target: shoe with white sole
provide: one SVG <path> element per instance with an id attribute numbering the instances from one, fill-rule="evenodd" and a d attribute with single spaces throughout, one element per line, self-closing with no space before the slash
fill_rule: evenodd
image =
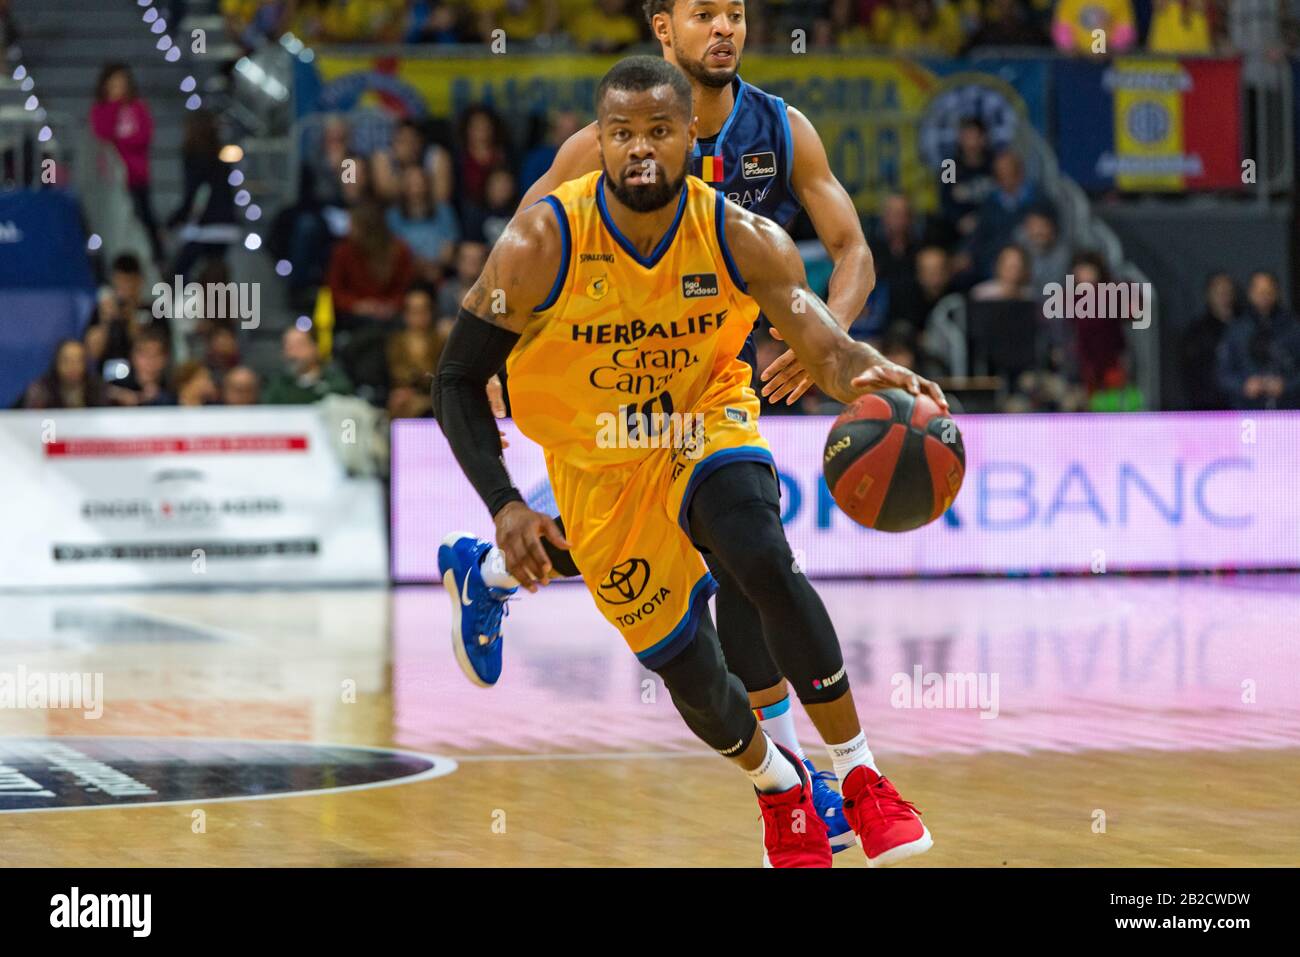
<path id="1" fill-rule="evenodd" d="M 857 836 L 871 867 L 889 866 L 929 850 L 934 845 L 930 834 L 920 819 L 920 812 L 909 802 L 903 799 L 891 783 L 866 765 L 854 767 L 842 783 L 844 813 Z"/>
<path id="2" fill-rule="evenodd" d="M 833 853 L 838 853 L 851 847 L 857 843 L 857 838 L 843 811 L 842 796 L 827 783 L 838 780 L 833 771 L 818 771 L 810 760 L 805 759 L 803 763 L 810 776 L 812 791 L 812 799 L 819 815 L 827 826 L 829 840 Z"/>
<path id="3" fill-rule="evenodd" d="M 502 620 L 506 612 L 507 601 L 518 591 L 517 587 L 508 589 L 489 586 L 483 581 L 480 564 L 493 545 L 467 533 L 453 532 L 444 539 L 438 551 L 438 567 L 445 588 L 452 602 L 452 642 L 457 662 L 470 681 L 481 687 L 493 687 L 499 679 L 502 668 Z"/>

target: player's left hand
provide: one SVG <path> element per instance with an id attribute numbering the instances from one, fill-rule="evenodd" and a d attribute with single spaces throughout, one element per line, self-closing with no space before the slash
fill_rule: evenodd
<path id="1" fill-rule="evenodd" d="M 933 399 L 945 415 L 950 414 L 950 409 L 942 390 L 937 384 L 894 362 L 884 360 L 853 379 L 850 384 L 861 394 L 892 388 L 901 388 L 914 395 L 919 395 L 923 392 Z"/>
<path id="2" fill-rule="evenodd" d="M 785 398 L 787 405 L 794 405 L 808 390 L 814 384 L 811 377 L 804 368 L 793 350 L 788 351 L 771 363 L 761 374 L 761 379 L 765 384 L 760 394 L 774 404 Z M 775 340 L 783 340 L 783 336 L 773 327 L 769 332 Z"/>

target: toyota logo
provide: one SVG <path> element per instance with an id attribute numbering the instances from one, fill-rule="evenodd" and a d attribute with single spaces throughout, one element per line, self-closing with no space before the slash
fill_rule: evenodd
<path id="1" fill-rule="evenodd" d="M 600 597 L 606 602 L 613 605 L 627 604 L 639 598 L 648 584 L 650 569 L 648 562 L 640 558 L 631 558 L 614 566 L 598 587 Z"/>

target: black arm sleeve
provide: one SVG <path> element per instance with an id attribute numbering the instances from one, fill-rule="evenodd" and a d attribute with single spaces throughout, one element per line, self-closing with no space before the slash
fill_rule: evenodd
<path id="1" fill-rule="evenodd" d="M 485 390 L 488 380 L 500 370 L 520 336 L 500 328 L 462 309 L 440 359 L 432 390 L 433 411 L 460 466 L 493 516 L 510 502 L 524 500 L 514 486 L 505 467 L 499 433 Z"/>

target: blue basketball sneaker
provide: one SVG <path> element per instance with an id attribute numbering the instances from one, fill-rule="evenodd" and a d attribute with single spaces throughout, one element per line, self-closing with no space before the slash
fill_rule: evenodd
<path id="1" fill-rule="evenodd" d="M 844 814 L 842 796 L 826 782 L 838 780 L 833 771 L 817 771 L 810 760 L 805 759 L 803 763 L 809 773 L 811 781 L 813 803 L 828 828 L 828 837 L 833 853 L 837 853 L 855 845 L 857 841 L 855 833 Z"/>
<path id="2" fill-rule="evenodd" d="M 502 621 L 508 601 L 517 591 L 518 587 L 507 589 L 488 586 L 481 577 L 480 564 L 492 545 L 464 532 L 453 532 L 444 539 L 438 551 L 438 565 L 444 586 L 452 602 L 452 642 L 457 662 L 470 681 L 481 687 L 493 687 L 498 680 L 502 669 Z"/>

